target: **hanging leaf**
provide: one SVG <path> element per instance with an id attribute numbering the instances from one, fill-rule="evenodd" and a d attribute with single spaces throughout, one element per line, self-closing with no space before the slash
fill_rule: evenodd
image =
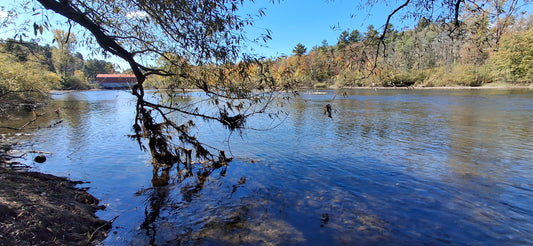
<path id="1" fill-rule="evenodd" d="M 33 24 L 34 34 L 36 37 L 37 35 L 37 33 L 39 29 L 39 25 L 38 24 L 34 22 Z"/>

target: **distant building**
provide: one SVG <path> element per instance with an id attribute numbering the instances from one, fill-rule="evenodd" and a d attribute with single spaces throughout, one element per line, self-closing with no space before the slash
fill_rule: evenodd
<path id="1" fill-rule="evenodd" d="M 120 89 L 129 88 L 134 85 L 137 81 L 135 75 L 131 74 L 97 74 L 96 78 L 96 82 L 99 84 L 104 88 L 109 89 Z"/>

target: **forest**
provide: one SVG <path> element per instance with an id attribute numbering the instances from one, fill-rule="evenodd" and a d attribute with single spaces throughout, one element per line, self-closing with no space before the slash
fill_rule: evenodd
<path id="1" fill-rule="evenodd" d="M 244 69 L 251 78 L 243 83 L 247 84 L 267 78 L 282 88 L 335 88 L 358 87 L 397 87 L 504 86 L 529 85 L 533 80 L 533 16 L 519 13 L 512 7 L 506 10 L 496 6 L 491 6 L 498 11 L 488 11 L 475 8 L 466 8 L 460 23 L 437 21 L 421 18 L 413 28 L 397 31 L 392 24 L 388 24 L 386 30 L 369 25 L 365 31 L 355 30 L 344 30 L 339 36 L 336 44 L 329 44 L 325 41 L 309 49 L 300 43 L 295 46 L 292 55 L 273 58 L 262 58 L 251 64 L 244 62 L 223 65 L 226 75 L 236 81 L 242 80 L 236 71 Z M 152 80 L 152 85 L 163 88 L 180 81 L 179 76 Z M 170 63 L 161 59 L 160 68 L 172 69 Z M 187 70 L 201 70 L 189 64 Z M 182 66 L 173 71 L 178 74 L 184 70 Z M 213 84 L 215 79 L 207 80 Z"/>
<path id="2" fill-rule="evenodd" d="M 85 60 L 82 54 L 76 51 L 77 45 L 76 36 L 72 33 L 68 34 L 62 30 L 54 30 L 54 47 L 48 44 L 44 45 L 40 45 L 34 40 L 26 41 L 10 39 L 6 40 L 0 40 L 0 59 L 1 63 L 0 76 L 0 96 L 2 99 L 2 108 L 10 108 L 9 105 L 35 105 L 44 101 L 47 97 L 46 93 L 50 90 L 77 90 L 95 88 L 90 83 L 100 73 L 115 73 L 115 65 L 104 60 L 92 59 Z"/>
<path id="3" fill-rule="evenodd" d="M 533 16 L 522 18 L 510 17 L 495 24 L 490 21 L 491 17 L 487 14 L 471 14 L 457 29 L 453 23 L 443 23 L 433 22 L 422 18 L 413 29 L 399 31 L 390 25 L 381 45 L 379 45 L 379 33 L 371 24 L 363 34 L 359 30 L 343 31 L 335 45 L 329 45 L 324 41 L 322 45 L 313 47 L 307 54 L 304 45 L 299 44 L 294 48 L 292 56 L 279 58 L 275 60 L 268 60 L 273 74 L 281 81 L 289 79 L 299 87 L 354 87 L 367 86 L 400 87 L 410 86 L 423 87 L 448 86 L 480 86 L 493 83 L 520 84 L 527 84 L 533 81 Z"/>

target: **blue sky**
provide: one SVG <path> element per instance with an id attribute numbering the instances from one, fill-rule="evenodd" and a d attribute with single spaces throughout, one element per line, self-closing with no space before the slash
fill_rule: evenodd
<path id="1" fill-rule="evenodd" d="M 338 38 L 342 31 L 358 29 L 362 32 L 366 31 L 368 25 L 372 24 L 377 28 L 383 26 L 386 20 L 386 16 L 392 11 L 392 7 L 384 6 L 377 6 L 371 9 L 361 10 L 361 1 L 345 0 L 337 0 L 333 1 L 319 0 L 286 0 L 279 3 L 272 4 L 265 0 L 260 0 L 253 4 L 247 4 L 243 10 L 244 12 L 254 11 L 260 8 L 265 8 L 266 15 L 255 22 L 254 27 L 248 28 L 248 33 L 250 37 L 256 36 L 265 29 L 270 29 L 272 39 L 267 44 L 268 47 L 261 47 L 253 44 L 254 53 L 268 57 L 276 57 L 282 55 L 291 55 L 292 51 L 296 44 L 301 43 L 309 50 L 314 46 L 320 45 L 324 39 L 331 45 L 336 44 Z M 352 15 L 357 15 L 353 18 L 352 19 Z"/>
<path id="2" fill-rule="evenodd" d="M 323 40 L 327 41 L 330 46 L 336 44 L 339 36 L 344 30 L 352 30 L 357 29 L 362 33 L 366 32 L 368 25 L 372 25 L 379 30 L 384 26 L 388 15 L 405 2 L 404 0 L 372 1 L 380 3 L 371 7 L 363 5 L 369 0 L 282 0 L 273 4 L 268 0 L 256 0 L 254 4 L 247 4 L 244 9 L 245 12 L 265 8 L 266 16 L 256 21 L 254 27 L 249 28 L 249 36 L 253 36 L 267 28 L 271 31 L 272 40 L 267 43 L 267 47 L 252 46 L 254 53 L 267 57 L 277 57 L 283 55 L 291 55 L 296 44 L 301 43 L 309 50 L 316 45 L 320 46 Z M 411 28 L 415 24 L 413 20 L 400 20 L 400 16 L 406 12 L 402 10 L 390 20 L 396 30 Z M 533 13 L 533 4 L 523 0 L 518 4 L 529 13 Z M 440 9 L 435 9 L 434 14 L 438 13 Z M 332 29 L 333 25 L 337 28 Z"/>

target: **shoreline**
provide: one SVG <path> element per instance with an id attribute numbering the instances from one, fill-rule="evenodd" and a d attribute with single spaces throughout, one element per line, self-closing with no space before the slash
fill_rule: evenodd
<path id="1" fill-rule="evenodd" d="M 330 87 L 325 89 L 341 90 L 346 89 L 373 89 L 394 90 L 394 89 L 401 90 L 412 90 L 410 89 L 419 90 L 432 90 L 430 89 L 437 90 L 473 90 L 496 89 L 506 90 L 519 89 L 526 89 L 533 90 L 533 83 L 530 85 L 495 85 L 473 86 L 446 86 L 426 87 L 422 86 L 408 87 L 383 87 L 379 86 L 371 87 L 346 87 L 338 88 Z M 313 90 L 320 90 L 322 89 L 317 89 L 313 88 Z"/>
<path id="2" fill-rule="evenodd" d="M 351 87 L 337 87 L 331 86 L 323 88 L 302 87 L 298 88 L 293 89 L 299 91 L 306 90 L 327 90 L 366 89 L 395 90 L 393 89 L 401 90 L 405 89 L 406 90 L 412 89 L 419 90 L 432 90 L 430 89 L 439 90 L 471 90 L 494 89 L 528 89 L 533 90 L 533 81 L 531 84 L 527 85 L 522 84 L 518 85 L 502 83 L 488 84 L 480 86 L 431 86 L 420 86 L 398 87 L 371 86 Z M 98 89 L 74 90 L 51 90 L 49 93 L 56 94 L 80 91 L 119 91 L 130 92 L 130 89 L 108 89 L 96 88 Z M 186 92 L 198 92 L 203 90 L 196 88 L 187 88 L 183 90 Z M 152 88 L 145 88 L 146 91 L 157 90 Z M 160 88 L 159 90 L 164 90 L 164 88 Z"/>
<path id="3" fill-rule="evenodd" d="M 0 165 L 0 211 L 0 245 L 93 245 L 106 238 L 112 222 L 100 219 L 94 214 L 99 210 L 105 209 L 105 206 L 98 205 L 100 201 L 87 192 L 87 188 L 79 188 L 75 186 L 84 183 L 73 181 L 66 178 L 44 173 L 29 171 L 25 168 L 15 170 L 14 168 L 3 166 L 6 164 L 3 159 Z"/>

